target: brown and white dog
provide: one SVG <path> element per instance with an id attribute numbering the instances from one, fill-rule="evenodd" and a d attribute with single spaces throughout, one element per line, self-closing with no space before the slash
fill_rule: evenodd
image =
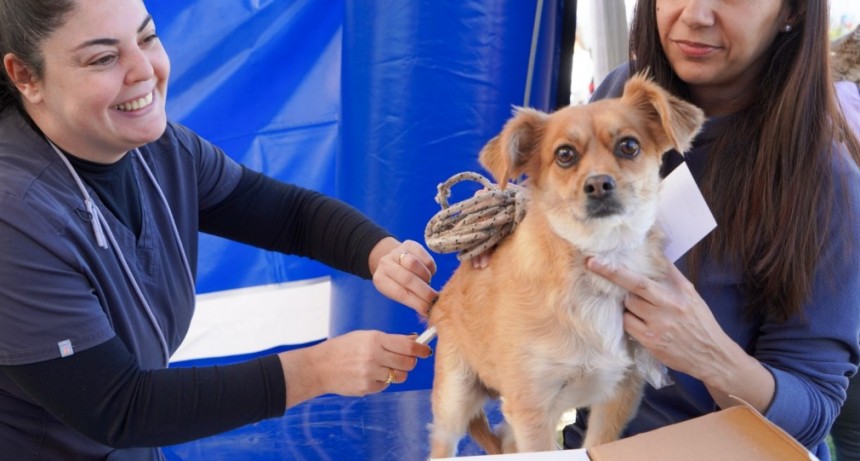
<path id="1" fill-rule="evenodd" d="M 460 266 L 443 289 L 428 321 L 439 330 L 432 397 L 431 458 L 450 457 L 467 430 L 488 453 L 556 450 L 556 427 L 563 413 L 573 408 L 592 407 L 585 447 L 616 440 L 638 407 L 644 379 L 634 370 L 631 347 L 622 327 L 623 301 L 626 292 L 585 268 L 586 257 L 598 256 L 611 264 L 622 264 L 650 277 L 660 277 L 668 263 L 662 255 L 662 234 L 655 225 L 661 155 L 672 148 L 684 153 L 703 122 L 702 110 L 673 96 L 644 77 L 636 75 L 627 82 L 622 97 L 562 109 L 551 114 L 520 108 L 499 134 L 484 147 L 479 160 L 503 188 L 510 179 L 526 174 L 529 197 L 528 213 L 514 232 L 497 246 L 486 269 L 476 269 L 468 261 Z M 498 435 L 489 429 L 483 409 L 486 399 L 500 396 L 507 426 Z"/>

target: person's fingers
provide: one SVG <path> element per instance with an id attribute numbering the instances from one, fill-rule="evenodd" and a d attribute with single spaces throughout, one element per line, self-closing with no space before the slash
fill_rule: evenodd
<path id="1" fill-rule="evenodd" d="M 382 376 L 376 380 L 383 384 L 382 390 L 386 388 L 392 384 L 402 383 L 405 379 L 405 373 L 401 372 L 402 375 L 399 379 L 397 370 L 391 368 L 383 367 L 381 370 Z"/>
<path id="2" fill-rule="evenodd" d="M 626 311 L 630 313 L 646 323 L 649 318 L 657 307 L 637 295 L 632 293 L 628 293 L 623 302 Z"/>
<path id="3" fill-rule="evenodd" d="M 420 278 L 415 276 L 413 272 L 397 263 L 397 267 L 384 267 L 374 274 L 374 284 L 379 291 L 390 298 L 412 308 L 422 315 L 426 315 L 429 308 L 434 301 L 438 294 L 433 288 Z M 408 261 L 418 264 L 409 254 L 403 256 L 404 264 Z"/>
<path id="4" fill-rule="evenodd" d="M 432 302 L 438 293 L 428 284 L 432 275 L 431 270 L 426 267 L 419 256 L 412 253 L 404 252 L 398 258 L 400 266 L 405 270 L 399 271 L 395 271 L 390 275 L 396 282 L 404 287 L 411 293 L 426 302 Z M 435 266 L 433 266 L 433 272 L 435 272 Z"/>
<path id="5" fill-rule="evenodd" d="M 415 342 L 415 335 L 386 334 L 380 331 L 365 331 L 350 332 L 322 343 L 326 350 L 323 357 L 327 357 L 327 365 L 322 368 L 326 371 L 327 388 L 340 395 L 363 395 L 381 391 L 394 383 L 403 383 L 408 377 L 408 373 L 416 367 L 418 358 L 430 357 L 432 350 L 427 346 Z"/>
<path id="6" fill-rule="evenodd" d="M 397 256 L 397 261 L 398 265 L 417 277 L 426 284 L 429 283 L 433 273 L 417 255 L 408 251 L 402 251 Z"/>
<path id="7" fill-rule="evenodd" d="M 657 283 L 647 277 L 619 264 L 608 264 L 602 259 L 596 257 L 592 257 L 587 260 L 587 268 L 602 276 L 613 283 L 644 299 L 646 301 L 657 304 Z"/>
<path id="8" fill-rule="evenodd" d="M 625 313 L 624 326 L 628 333 L 649 349 L 668 347 L 675 340 L 671 332 L 674 328 L 674 322 L 682 317 L 683 313 L 677 306 L 663 305 L 655 305 L 635 294 L 631 293 L 624 300 Z M 667 316 L 672 319 L 666 323 Z"/>
<path id="9" fill-rule="evenodd" d="M 430 279 L 437 272 L 437 267 L 434 259 L 426 249 L 426 248 L 416 241 L 410 240 L 403 241 L 403 250 L 417 260 L 428 272 L 429 276 L 425 281 L 429 283 Z"/>
<path id="10" fill-rule="evenodd" d="M 413 309 L 421 315 L 426 316 L 438 293 L 429 286 L 418 281 L 413 276 L 411 281 L 408 275 L 396 275 L 393 277 L 386 277 L 374 278 L 374 283 L 379 291 L 390 298 Z M 401 279 L 399 282 L 394 277 Z"/>
<path id="11" fill-rule="evenodd" d="M 416 358 L 427 358 L 432 355 L 432 350 L 429 346 L 415 342 L 415 335 L 396 335 L 391 334 L 383 336 L 381 343 L 383 350 L 390 353 L 392 358 L 393 357 L 401 361 L 388 366 L 393 366 L 401 370 L 408 371 L 414 368 L 416 362 Z"/>
<path id="12" fill-rule="evenodd" d="M 415 335 L 398 335 L 379 333 L 379 340 L 382 352 L 379 358 L 380 371 L 378 380 L 384 384 L 383 389 L 392 384 L 397 384 L 405 382 L 409 372 L 415 368 L 418 358 L 426 358 L 432 355 L 432 349 L 428 346 L 414 342 Z"/>
<path id="13" fill-rule="evenodd" d="M 380 293 L 415 310 L 421 315 L 426 316 L 428 311 L 438 294 L 428 283 L 437 269 L 432 257 L 421 245 L 414 241 L 407 240 L 382 257 L 373 277 L 373 282 Z"/>
<path id="14" fill-rule="evenodd" d="M 381 391 L 393 382 L 402 382 L 406 377 L 406 373 L 417 359 L 398 355 L 385 349 L 384 345 L 389 335 L 379 331 L 365 330 L 356 330 L 331 339 L 320 344 L 326 349 L 318 362 L 323 372 L 324 385 L 329 391 L 340 395 L 361 396 Z"/>
<path id="15" fill-rule="evenodd" d="M 690 297 L 698 297 L 694 284 L 682 273 L 680 269 L 673 264 L 668 264 L 668 269 L 666 275 L 666 280 L 670 286 L 675 288 L 677 291 L 685 293 Z"/>
<path id="16" fill-rule="evenodd" d="M 646 324 L 644 320 L 628 310 L 624 312 L 623 321 L 624 329 L 627 333 L 641 344 L 645 343 L 646 339 L 650 338 L 651 334 L 647 324 Z"/>
<path id="17" fill-rule="evenodd" d="M 492 256 L 493 249 L 490 249 L 472 258 L 471 257 L 471 261 L 473 268 L 478 269 L 482 269 L 488 267 L 489 265 L 491 254 Z"/>

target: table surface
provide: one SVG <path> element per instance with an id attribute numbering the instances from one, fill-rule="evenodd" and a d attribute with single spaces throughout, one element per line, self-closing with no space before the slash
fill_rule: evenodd
<path id="1" fill-rule="evenodd" d="M 265 420 L 219 435 L 184 444 L 163 448 L 167 461 L 231 461 L 312 460 L 316 461 L 387 460 L 420 461 L 427 460 L 429 455 L 429 425 L 432 419 L 430 397 L 430 390 L 397 391 L 393 390 L 360 398 L 333 396 L 323 396 L 289 409 L 282 417 Z M 460 443 L 459 456 L 481 455 L 483 451 L 466 436 Z M 502 419 L 496 402 L 490 402 L 487 407 L 488 417 L 494 423 Z"/>

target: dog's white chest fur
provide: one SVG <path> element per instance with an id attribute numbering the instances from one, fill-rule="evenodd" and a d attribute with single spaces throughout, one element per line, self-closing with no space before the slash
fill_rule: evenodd
<path id="1" fill-rule="evenodd" d="M 563 309 L 570 317 L 569 323 L 559 323 L 556 334 L 565 338 L 566 347 L 559 349 L 550 341 L 540 355 L 534 357 L 532 372 L 546 380 L 555 380 L 560 406 L 569 408 L 587 406 L 603 401 L 614 394 L 616 386 L 630 369 L 632 363 L 623 329 L 623 291 L 607 283 L 594 274 L 586 274 L 572 285 Z"/>

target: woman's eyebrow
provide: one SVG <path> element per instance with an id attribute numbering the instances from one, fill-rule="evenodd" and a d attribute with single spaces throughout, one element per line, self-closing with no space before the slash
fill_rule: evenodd
<path id="1" fill-rule="evenodd" d="M 147 16 L 144 20 L 140 26 L 137 31 L 139 33 L 144 30 L 147 26 L 148 24 L 152 22 L 152 17 L 151 15 L 147 15 Z"/>
<path id="2" fill-rule="evenodd" d="M 116 45 L 120 40 L 109 38 L 99 38 L 86 41 L 75 47 L 72 51 L 76 51 L 90 46 L 97 45 L 102 45 L 109 46 Z M 141 33 L 152 21 L 152 16 L 148 14 L 136 32 Z"/>

